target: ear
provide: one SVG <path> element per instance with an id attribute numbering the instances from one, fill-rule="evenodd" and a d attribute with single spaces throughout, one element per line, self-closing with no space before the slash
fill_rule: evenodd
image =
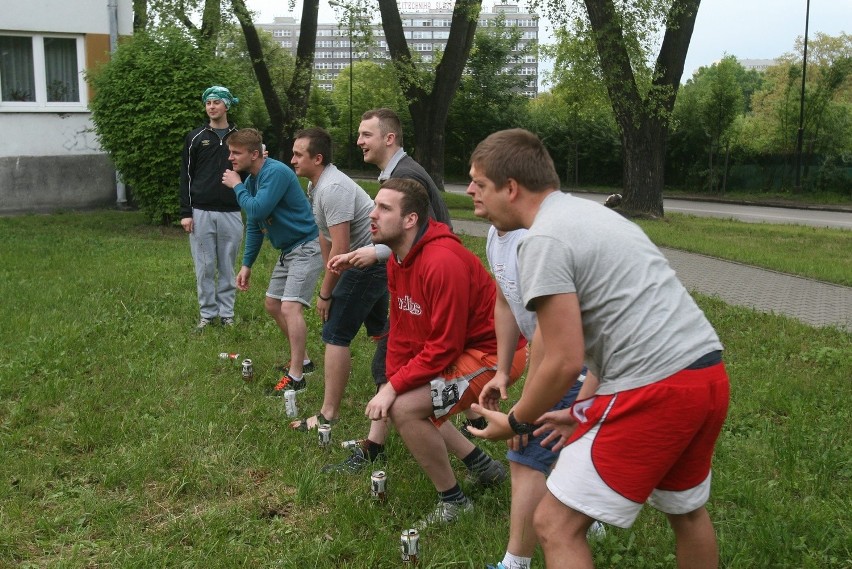
<path id="1" fill-rule="evenodd" d="M 404 217 L 403 224 L 404 229 L 410 229 L 417 226 L 419 221 L 419 218 L 416 212 L 411 212 Z"/>
<path id="2" fill-rule="evenodd" d="M 508 192 L 508 198 L 510 202 L 517 200 L 520 195 L 521 190 L 519 185 L 517 181 L 512 178 L 508 178 L 505 186 Z"/>
<path id="3" fill-rule="evenodd" d="M 393 145 L 395 141 L 395 133 L 391 132 L 386 135 L 386 144 L 389 145 Z"/>
<path id="4" fill-rule="evenodd" d="M 312 160 L 315 165 L 321 165 L 324 159 L 323 155 L 318 153 L 318 154 L 314 156 Z"/>

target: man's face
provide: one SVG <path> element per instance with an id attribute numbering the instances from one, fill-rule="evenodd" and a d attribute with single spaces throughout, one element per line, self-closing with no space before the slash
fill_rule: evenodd
<path id="1" fill-rule="evenodd" d="M 378 116 L 362 121 L 359 126 L 359 135 L 357 140 L 357 144 L 363 153 L 364 162 L 381 166 L 384 161 L 389 148 L 387 143 L 388 139 L 388 135 L 384 135 L 381 130 Z"/>
<path id="2" fill-rule="evenodd" d="M 471 196 L 474 206 L 474 212 L 477 216 L 489 219 L 498 229 L 501 229 L 500 224 L 501 214 L 505 213 L 506 197 L 508 193 L 505 188 L 497 188 L 494 182 L 486 176 L 483 170 L 475 165 L 471 166 L 470 172 L 471 181 L 467 188 L 466 193 Z"/>
<path id="3" fill-rule="evenodd" d="M 299 138 L 294 141 L 293 150 L 293 154 L 291 162 L 297 175 L 311 179 L 317 174 L 322 157 L 319 155 L 311 157 L 308 151 L 309 139 L 305 138 Z"/>
<path id="4" fill-rule="evenodd" d="M 230 154 L 229 155 L 229 161 L 231 162 L 233 170 L 239 172 L 249 172 L 254 161 L 258 159 L 259 155 L 258 151 L 249 151 L 246 147 L 235 145 L 229 145 Z"/>
<path id="5" fill-rule="evenodd" d="M 401 214 L 402 193 L 389 189 L 380 189 L 376 195 L 374 208 L 370 214 L 371 224 L 370 229 L 372 241 L 377 244 L 385 244 L 392 248 L 404 239 L 405 220 Z"/>
<path id="6" fill-rule="evenodd" d="M 223 118 L 227 113 L 227 108 L 224 102 L 220 99 L 210 99 L 205 102 L 205 109 L 208 116 L 211 120 L 217 120 Z"/>

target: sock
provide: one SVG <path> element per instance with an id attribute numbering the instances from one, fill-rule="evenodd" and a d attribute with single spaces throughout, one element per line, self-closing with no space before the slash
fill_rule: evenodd
<path id="1" fill-rule="evenodd" d="M 512 554 L 507 551 L 504 558 L 502 562 L 506 569 L 530 569 L 531 557 L 522 557 L 516 556 Z"/>
<path id="2" fill-rule="evenodd" d="M 465 501 L 466 497 L 457 483 L 455 486 L 446 491 L 440 492 L 439 490 L 439 497 L 442 502 L 454 502 L 456 503 Z"/>
<path id="3" fill-rule="evenodd" d="M 288 373 L 288 375 L 291 379 L 295 381 L 300 382 L 303 380 L 304 376 L 304 375 L 297 377 L 293 375 Z"/>
<path id="4" fill-rule="evenodd" d="M 485 429 L 488 425 L 485 417 L 479 417 L 475 419 L 467 419 L 468 424 L 478 429 Z"/>
<path id="5" fill-rule="evenodd" d="M 473 451 L 466 456 L 462 460 L 466 467 L 473 472 L 479 472 L 489 465 L 493 459 L 478 447 L 475 447 Z"/>
<path id="6" fill-rule="evenodd" d="M 305 366 L 311 363 L 311 360 L 308 358 L 304 359 L 303 360 L 303 366 Z"/>
<path id="7" fill-rule="evenodd" d="M 368 439 L 367 438 L 365 445 L 368 456 L 371 461 L 375 461 L 379 454 L 384 454 L 384 445 L 376 443 Z"/>

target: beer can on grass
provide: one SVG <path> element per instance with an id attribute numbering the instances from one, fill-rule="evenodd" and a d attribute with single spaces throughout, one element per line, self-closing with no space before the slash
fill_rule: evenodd
<path id="1" fill-rule="evenodd" d="M 349 450 L 350 451 L 356 448 L 361 448 L 363 445 L 363 440 L 354 439 L 352 440 L 348 440 L 341 443 L 341 447 L 345 450 Z"/>
<path id="2" fill-rule="evenodd" d="M 378 471 L 374 471 L 371 476 L 371 494 L 372 498 L 382 502 L 386 501 L 386 485 L 387 479 L 385 471 L 380 470 Z"/>
<path id="3" fill-rule="evenodd" d="M 251 359 L 244 359 L 242 362 L 242 377 L 245 382 L 251 382 L 253 379 L 253 364 Z"/>
<path id="4" fill-rule="evenodd" d="M 318 438 L 319 446 L 325 448 L 329 446 L 331 441 L 331 424 L 322 424 L 318 426 Z"/>
<path id="5" fill-rule="evenodd" d="M 285 391 L 284 395 L 285 399 L 285 405 L 286 413 L 287 417 L 294 418 L 298 416 L 298 410 L 296 400 L 296 394 L 295 390 L 290 389 Z"/>
<path id="6" fill-rule="evenodd" d="M 419 532 L 415 529 L 407 529 L 402 532 L 400 537 L 402 562 L 409 565 L 414 566 L 418 565 L 419 551 Z"/>
<path id="7" fill-rule="evenodd" d="M 219 358 L 225 360 L 235 361 L 239 359 L 240 354 L 239 353 L 235 353 L 221 352 L 223 353 L 219 353 Z"/>

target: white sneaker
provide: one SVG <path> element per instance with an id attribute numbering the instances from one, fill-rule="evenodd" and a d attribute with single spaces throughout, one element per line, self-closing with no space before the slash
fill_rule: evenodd
<path id="1" fill-rule="evenodd" d="M 429 526 L 450 523 L 456 520 L 462 514 L 473 510 L 473 504 L 466 496 L 463 501 L 457 502 L 446 502 L 440 501 L 437 505 L 434 510 L 416 524 L 417 529 L 422 530 Z"/>
<path id="2" fill-rule="evenodd" d="M 204 329 L 208 326 L 212 324 L 212 320 L 202 317 L 197 325 L 195 329 L 196 332 L 203 332 Z"/>
<path id="3" fill-rule="evenodd" d="M 603 539 L 606 535 L 606 529 L 605 525 L 598 521 L 594 521 L 587 531 L 587 541 L 593 541 Z"/>

